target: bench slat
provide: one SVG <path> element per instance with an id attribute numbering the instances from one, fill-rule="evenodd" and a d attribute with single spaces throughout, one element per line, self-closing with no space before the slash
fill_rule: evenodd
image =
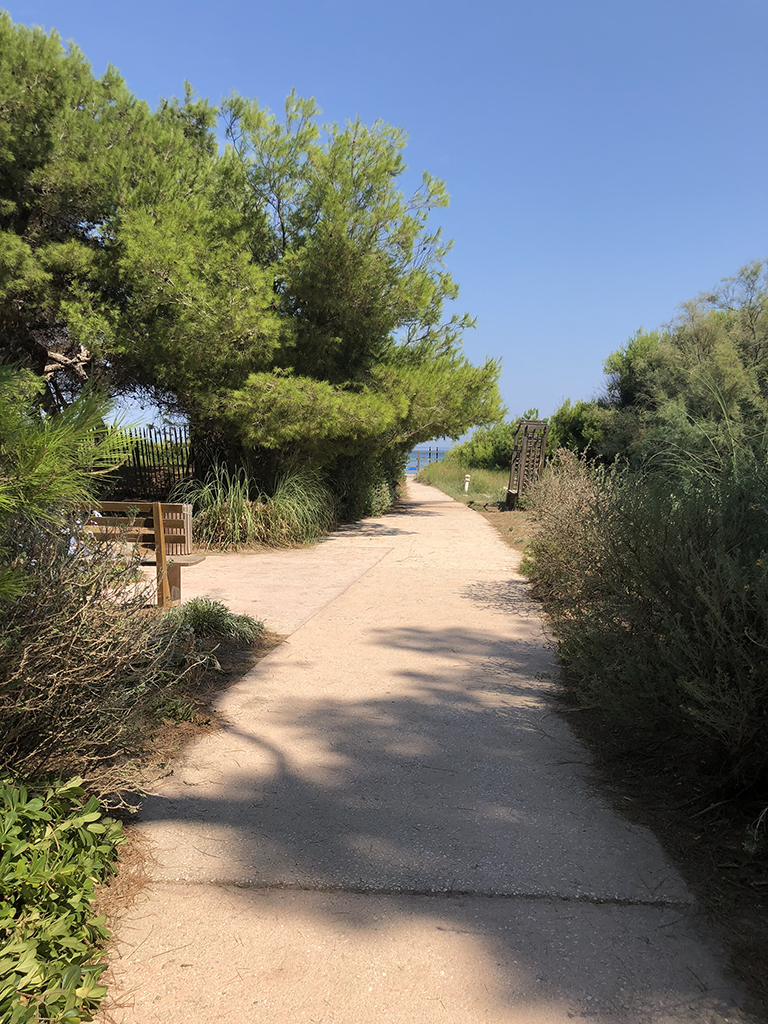
<path id="1" fill-rule="evenodd" d="M 125 515 L 131 510 L 135 510 L 139 513 L 151 516 L 154 502 L 118 502 L 104 501 L 99 503 L 99 508 L 104 512 L 116 511 Z M 189 507 L 179 503 L 162 503 L 163 518 L 184 518 Z"/>
<path id="2" fill-rule="evenodd" d="M 127 527 L 123 525 L 103 524 L 96 522 L 86 524 L 86 528 L 89 533 L 98 539 L 110 540 L 108 539 L 123 540 L 128 543 L 140 542 L 147 546 L 155 546 L 155 529 L 143 527 Z M 164 529 L 163 533 L 166 544 L 174 545 L 183 543 L 185 533 Z"/>

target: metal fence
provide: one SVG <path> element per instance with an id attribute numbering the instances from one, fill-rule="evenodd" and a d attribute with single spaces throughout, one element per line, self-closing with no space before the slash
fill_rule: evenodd
<path id="1" fill-rule="evenodd" d="M 422 466 L 435 462 L 443 461 L 449 449 L 445 448 L 430 447 L 428 448 L 414 449 L 409 455 L 408 461 L 406 467 L 406 473 L 416 474 Z"/>
<path id="2" fill-rule="evenodd" d="M 140 428 L 129 428 L 122 431 L 125 442 L 124 461 L 117 474 L 109 495 L 117 500 L 140 499 L 151 501 L 167 501 L 171 492 L 178 484 L 194 478 L 194 454 L 188 426 L 155 428 L 150 426 Z M 444 459 L 449 449 L 430 446 L 411 450 L 406 467 L 406 473 L 415 475 L 424 466 Z"/>
<path id="3" fill-rule="evenodd" d="M 133 498 L 151 500 L 166 500 L 176 485 L 193 477 L 192 444 L 187 426 L 155 428 L 151 427 L 129 428 L 122 431 L 125 439 L 124 461 L 118 472 L 113 489 L 113 495 L 118 501 Z"/>

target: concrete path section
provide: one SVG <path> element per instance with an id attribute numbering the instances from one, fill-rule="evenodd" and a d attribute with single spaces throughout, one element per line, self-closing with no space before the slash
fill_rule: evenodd
<path id="1" fill-rule="evenodd" d="M 589 785 L 589 758 L 550 705 L 557 665 L 525 581 L 515 573 L 517 556 L 478 515 L 430 488 L 410 483 L 408 500 L 392 514 L 343 529 L 314 549 L 208 558 L 205 573 L 185 577 L 185 594 L 208 593 L 238 611 L 254 612 L 290 638 L 218 701 L 226 727 L 196 743 L 142 808 L 140 827 L 152 849 L 151 884 L 119 927 L 110 1012 L 117 1024 L 227 1021 L 286 1024 L 322 1021 L 338 1024 L 556 1024 L 585 1019 L 601 1024 L 714 1024 L 750 1021 L 688 891 L 649 832 L 620 818 Z"/>

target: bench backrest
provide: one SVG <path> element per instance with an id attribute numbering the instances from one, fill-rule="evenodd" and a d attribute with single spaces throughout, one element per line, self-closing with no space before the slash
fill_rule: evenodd
<path id="1" fill-rule="evenodd" d="M 122 502 L 105 501 L 99 504 L 101 515 L 91 515 L 86 522 L 87 530 L 100 540 L 114 539 L 119 542 L 137 544 L 142 551 L 157 552 L 161 538 L 156 535 L 155 513 L 158 503 L 136 501 Z M 162 519 L 165 554 L 170 556 L 189 554 L 192 549 L 192 506 L 187 504 L 159 503 Z"/>

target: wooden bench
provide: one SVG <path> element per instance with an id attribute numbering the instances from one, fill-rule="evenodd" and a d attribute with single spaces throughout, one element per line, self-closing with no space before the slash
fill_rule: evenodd
<path id="1" fill-rule="evenodd" d="M 191 554 L 191 505 L 136 501 L 130 502 L 106 502 L 99 503 L 100 514 L 93 514 L 86 520 L 85 528 L 97 541 L 138 546 L 143 564 L 156 565 L 157 581 L 157 605 L 163 608 L 178 604 L 181 599 L 181 568 L 201 563 L 206 556 Z"/>

